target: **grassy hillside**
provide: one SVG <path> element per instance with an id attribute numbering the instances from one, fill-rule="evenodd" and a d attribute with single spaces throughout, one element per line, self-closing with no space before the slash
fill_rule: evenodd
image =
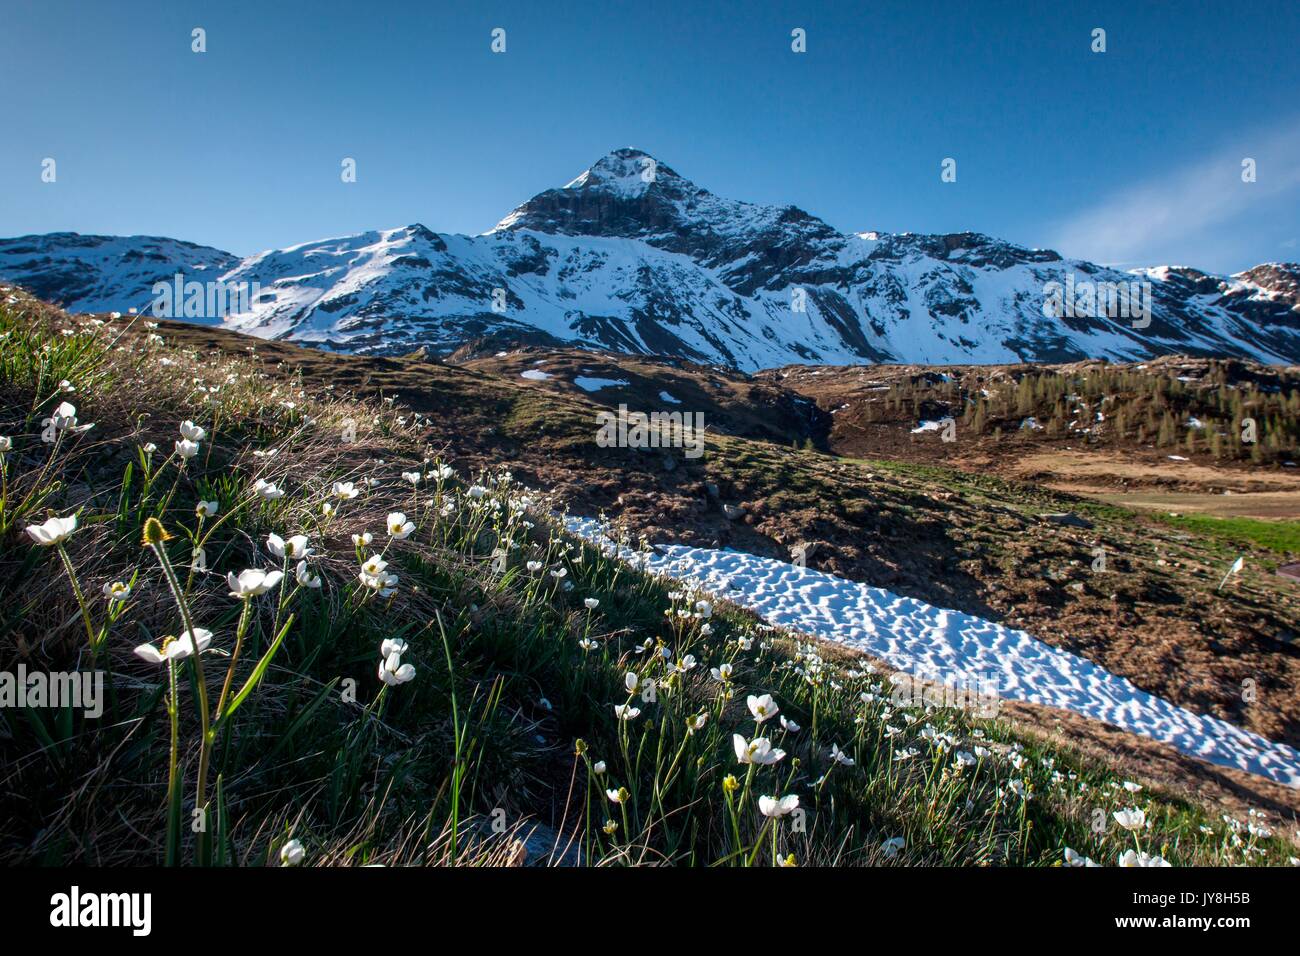
<path id="1" fill-rule="evenodd" d="M 278 346 L 215 350 L 179 344 L 171 329 L 76 319 L 5 290 L 0 315 L 0 433 L 4 438 L 0 523 L 0 669 L 105 674 L 103 715 L 72 707 L 0 708 L 0 859 L 31 863 L 251 865 L 301 860 L 304 865 L 520 863 L 559 860 L 590 865 L 1061 864 L 1067 847 L 1109 866 L 1130 850 L 1177 863 L 1284 863 L 1291 851 L 1252 820 L 1223 822 L 1190 803 L 1125 783 L 1103 764 L 1020 737 L 1008 724 L 949 708 L 893 705 L 886 676 L 860 658 L 800 643 L 738 611 L 644 574 L 562 534 L 552 516 L 552 490 L 504 467 L 525 443 L 561 460 L 589 419 L 584 405 L 502 386 L 468 370 L 423 371 L 396 359 L 363 366 L 320 354 L 298 369 L 277 367 Z M 723 436 L 709 470 L 748 456 L 745 475 L 765 470 L 764 449 Z M 418 386 L 423 401 L 461 399 L 457 417 L 483 426 L 454 430 L 451 411 L 407 406 L 397 395 Z M 901 515 L 915 479 L 899 477 L 890 495 Z"/>
<path id="2" fill-rule="evenodd" d="M 956 445 L 941 444 L 935 432 L 895 445 L 870 446 L 868 458 L 842 457 L 784 442 L 798 407 L 791 396 L 716 369 L 599 354 L 528 350 L 472 360 L 467 368 L 413 359 L 342 357 L 265 341 L 257 346 L 270 364 L 365 395 L 391 397 L 437 419 L 439 440 L 469 469 L 503 466 L 584 514 L 615 514 L 652 540 L 726 546 L 787 560 L 802 545 L 812 566 L 933 603 L 997 619 L 1085 656 L 1174 702 L 1239 723 L 1264 735 L 1300 746 L 1300 701 L 1291 690 L 1300 682 L 1300 588 L 1273 573 L 1288 554 L 1246 543 L 1244 569 L 1220 591 L 1221 577 L 1241 551 L 1225 554 L 1224 541 L 1211 533 L 1172 527 L 1162 520 L 948 458 L 971 452 L 967 430 Z M 661 451 L 598 447 L 593 439 L 597 411 L 625 401 L 632 409 L 661 409 L 664 390 L 704 416 L 708 430 L 708 452 L 699 460 Z M 228 354 L 243 354 L 247 340 L 229 333 L 172 324 L 170 338 Z M 1091 529 L 1057 525 L 1040 516 L 1064 511 L 1087 516 Z M 629 383 L 589 391 L 575 384 L 580 376 Z M 1250 701 L 1239 692 L 1247 679 L 1266 693 Z M 1089 449 L 1085 463 L 1108 468 L 1097 449 Z M 1290 472 L 1275 466 L 1239 465 L 1244 469 Z M 525 370 L 551 376 L 540 381 L 521 378 Z M 977 447 L 1000 447 L 990 434 Z M 1006 455 L 1014 461 L 1018 453 L 1008 438 Z"/>
<path id="3" fill-rule="evenodd" d="M 1300 521 L 1264 521 L 1241 517 L 1227 518 L 1199 515 L 1168 515 L 1163 519 L 1176 526 L 1193 530 L 1222 540 L 1238 547 L 1255 547 L 1268 549 L 1282 555 L 1300 555 Z"/>
<path id="4" fill-rule="evenodd" d="M 1300 628 L 1300 587 L 1274 573 L 1279 564 L 1300 557 L 1284 548 L 1297 522 L 1274 522 L 1277 549 L 1246 539 L 1233 550 L 1210 528 L 1176 527 L 1160 518 L 947 459 L 999 444 L 990 432 L 977 442 L 960 426 L 957 444 L 942 444 L 935 432 L 911 436 L 908 412 L 886 428 L 904 435 L 900 443 L 868 444 L 865 458 L 798 447 L 762 430 L 745 408 L 764 407 L 775 431 L 788 428 L 791 398 L 721 371 L 674 363 L 656 372 L 644 358 L 618 364 L 612 356 L 530 350 L 472 361 L 470 369 L 411 362 L 375 374 L 370 386 L 401 387 L 401 399 L 448 422 L 446 433 L 456 454 L 478 465 L 501 462 L 584 513 L 615 513 L 652 540 L 736 548 L 785 560 L 801 545 L 813 567 L 933 603 L 998 620 L 1084 656 L 1181 706 L 1213 714 L 1294 746 L 1300 745 Z M 709 428 L 708 453 L 700 459 L 627 449 L 599 449 L 592 440 L 595 409 L 626 401 L 631 408 L 660 409 L 663 390 L 702 411 Z M 479 391 L 505 412 L 488 422 L 473 412 Z M 589 392 L 574 385 L 581 375 L 629 383 Z M 853 378 L 853 369 L 810 369 L 805 379 Z M 1039 438 L 1008 436 L 1000 453 L 1014 460 L 1021 440 L 1034 447 Z M 1043 515 L 1073 513 L 1091 526 L 1057 525 Z M 1281 466 L 1240 464 L 1234 467 L 1290 477 Z M 1224 574 L 1240 554 L 1244 569 L 1219 589 Z M 1155 380 L 1184 385 L 1163 365 L 1152 373 Z M 551 376 L 541 382 L 520 379 L 530 369 Z M 1254 697 L 1240 692 L 1246 681 L 1264 692 Z M 907 370 L 877 371 L 911 380 Z M 813 396 L 805 380 L 792 386 Z M 1102 455 L 1090 446 L 1089 462 Z"/>

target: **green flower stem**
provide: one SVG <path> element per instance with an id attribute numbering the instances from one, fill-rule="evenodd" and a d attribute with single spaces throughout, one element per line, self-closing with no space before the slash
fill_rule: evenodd
<path id="1" fill-rule="evenodd" d="M 752 867 L 755 863 L 762 849 L 765 835 L 768 828 L 772 826 L 775 822 L 775 818 L 767 818 L 756 839 L 751 853 L 745 863 L 745 867 Z M 773 851 L 775 854 L 775 832 L 774 830 Z"/>
<path id="2" fill-rule="evenodd" d="M 195 646 L 195 652 L 192 656 L 195 669 L 201 726 L 199 767 L 196 789 L 196 809 L 205 806 L 206 779 L 210 754 L 210 713 L 202 661 L 202 654 L 198 652 L 197 641 L 189 608 L 163 544 L 159 543 L 149 545 L 155 553 L 180 611 L 183 624 Z"/>
<path id="3" fill-rule="evenodd" d="M 205 515 L 200 508 L 197 517 L 197 525 L 191 540 L 192 546 L 192 554 L 186 581 L 185 592 L 187 596 L 191 593 L 195 572 L 193 553 L 201 549 L 199 542 L 202 532 L 205 519 Z"/>
<path id="4" fill-rule="evenodd" d="M 178 489 L 180 480 L 185 471 L 186 465 L 186 459 L 179 458 L 176 475 L 172 485 L 166 497 L 161 504 L 157 512 L 159 517 L 165 515 Z M 168 461 L 172 457 L 179 457 L 178 453 L 173 453 L 173 456 L 169 456 Z"/>
<path id="5" fill-rule="evenodd" d="M 176 836 L 179 827 L 178 806 L 176 798 L 178 784 L 179 710 L 175 661 L 170 659 L 167 662 L 170 692 L 167 705 L 170 728 L 170 738 L 167 799 L 168 813 L 165 858 L 167 866 L 175 865 L 177 858 Z"/>
<path id="6" fill-rule="evenodd" d="M 440 612 L 435 612 L 448 668 L 448 674 L 452 709 L 455 752 L 452 786 L 452 810 L 450 848 L 450 865 L 454 866 L 457 858 L 458 846 L 458 835 L 461 791 L 464 772 L 463 737 L 459 717 L 459 710 L 456 696 L 454 670 L 450 646 Z"/>
<path id="7" fill-rule="evenodd" d="M 215 712 L 217 723 L 221 721 L 225 704 L 232 682 L 237 663 L 239 659 L 243 641 L 251 614 L 251 599 L 244 599 L 237 631 L 235 645 L 232 652 L 222 690 L 219 696 Z"/>
<path id="8" fill-rule="evenodd" d="M 93 666 L 97 658 L 99 643 L 95 637 L 94 630 L 91 624 L 88 607 L 70 558 L 63 543 L 60 541 L 56 547 L 71 582 L 74 593 L 80 609 L 87 636 Z"/>

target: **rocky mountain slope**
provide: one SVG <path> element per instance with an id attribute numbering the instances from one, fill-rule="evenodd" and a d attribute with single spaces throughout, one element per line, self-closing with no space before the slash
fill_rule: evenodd
<path id="1" fill-rule="evenodd" d="M 145 310 L 153 300 L 152 287 L 156 281 L 172 280 L 177 271 L 198 282 L 217 278 L 239 265 L 239 257 L 216 249 L 164 237 L 142 236 L 95 236 L 64 232 L 0 240 L 0 274 L 10 275 L 38 298 L 64 303 L 80 312 Z"/>
<path id="2" fill-rule="evenodd" d="M 1230 278 L 1165 266 L 1128 273 L 971 233 L 932 235 L 844 234 L 796 207 L 763 206 L 719 198 L 638 149 L 612 151 L 566 186 L 537 194 L 479 237 L 436 233 L 419 224 L 271 250 L 242 260 L 214 249 L 153 237 L 30 236 L 0 241 L 0 276 L 75 310 L 127 309 L 151 302 L 151 285 L 183 271 L 187 278 L 260 284 L 250 311 L 206 319 L 247 333 L 349 352 L 399 354 L 421 347 L 443 354 L 475 341 L 491 348 L 504 342 L 595 347 L 753 370 L 792 363 L 986 363 L 1146 358 L 1167 353 L 1245 357 L 1267 362 L 1300 361 L 1300 264 L 1265 264 Z M 1080 289 L 1092 283 L 1149 283 L 1150 318 L 1110 317 L 1094 307 L 1047 315 L 1053 283 Z"/>

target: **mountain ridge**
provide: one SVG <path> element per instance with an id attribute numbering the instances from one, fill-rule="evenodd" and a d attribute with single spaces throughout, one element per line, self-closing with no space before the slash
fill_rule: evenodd
<path id="1" fill-rule="evenodd" d="M 435 232 L 421 223 L 308 242 L 240 258 L 220 250 L 163 237 L 109 237 L 59 233 L 0 240 L 0 276 L 79 312 L 147 308 L 152 284 L 182 272 L 187 279 L 257 284 L 261 291 L 245 313 L 199 319 L 249 333 L 342 351 L 396 355 L 421 347 L 444 355 L 477 338 L 542 340 L 637 354 L 673 356 L 750 371 L 792 363 L 853 364 L 864 361 L 936 364 L 1148 358 L 1167 353 L 1249 358 L 1272 363 L 1300 362 L 1300 264 L 1266 262 L 1230 277 L 1183 266 L 1158 266 L 1123 272 L 1044 249 L 1030 249 L 981 233 L 842 233 L 797 206 L 760 205 L 719 197 L 643 151 L 628 147 L 610 152 L 564 186 L 537 193 L 478 236 Z M 1148 310 L 1140 322 L 1099 309 L 1044 314 L 1053 284 L 1142 286 Z"/>

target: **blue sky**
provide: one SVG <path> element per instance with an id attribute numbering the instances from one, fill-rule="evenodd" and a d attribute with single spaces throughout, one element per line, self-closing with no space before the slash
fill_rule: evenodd
<path id="1" fill-rule="evenodd" d="M 1299 256 L 1300 213 L 1300 3 L 928 3 L 921 0 L 834 2 L 572 2 L 466 3 L 244 2 L 6 0 L 0 40 L 0 87 L 7 92 L 0 146 L 0 235 L 55 231 L 171 235 L 245 254 L 334 235 L 421 222 L 438 231 L 480 233 L 528 196 L 566 182 L 612 148 L 634 144 L 719 195 L 760 202 L 794 203 L 845 231 L 982 232 L 1107 263 L 1186 263 L 1221 272 Z M 790 52 L 790 30 L 807 30 L 807 54 Z M 1092 28 L 1107 29 L 1107 53 L 1090 52 Z M 357 183 L 340 182 L 342 158 L 357 159 Z M 1256 159 L 1258 182 L 1241 183 L 1241 158 Z M 490 30 L 506 29 L 507 53 L 490 52 Z M 207 53 L 191 53 L 191 29 L 207 30 Z M 957 183 L 940 182 L 940 162 L 957 159 Z M 39 179 L 44 157 L 57 160 L 57 183 Z"/>

